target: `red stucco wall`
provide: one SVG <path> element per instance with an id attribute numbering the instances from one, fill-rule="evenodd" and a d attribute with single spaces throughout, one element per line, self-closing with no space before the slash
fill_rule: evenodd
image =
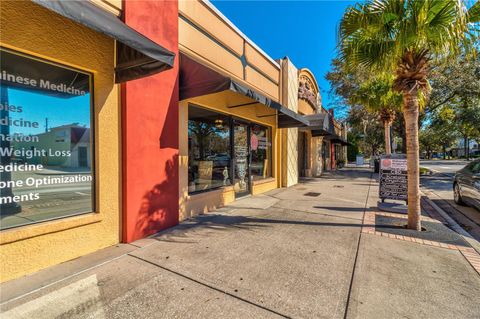
<path id="1" fill-rule="evenodd" d="M 124 19 L 125 23 L 152 40 L 177 54 L 174 68 L 146 78 L 128 82 L 122 86 L 122 94 L 123 182 L 123 242 L 131 242 L 177 224 L 178 218 L 178 130 L 178 1 L 157 1 L 124 1 Z"/>

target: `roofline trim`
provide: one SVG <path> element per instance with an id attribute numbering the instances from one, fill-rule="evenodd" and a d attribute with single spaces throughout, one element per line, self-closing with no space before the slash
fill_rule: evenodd
<path id="1" fill-rule="evenodd" d="M 249 38 L 236 26 L 208 0 L 202 0 L 202 2 L 206 4 L 212 11 L 224 21 L 236 32 L 248 43 L 253 47 L 266 58 L 271 63 L 277 68 L 280 69 L 280 64 L 277 62 L 272 58 L 256 44 Z"/>

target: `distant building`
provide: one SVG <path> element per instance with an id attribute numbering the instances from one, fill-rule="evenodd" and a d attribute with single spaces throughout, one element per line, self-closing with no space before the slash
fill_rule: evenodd
<path id="1" fill-rule="evenodd" d="M 450 150 L 452 156 L 457 157 L 465 157 L 465 142 L 463 138 L 458 138 L 454 144 L 454 145 Z M 469 156 L 476 156 L 480 155 L 480 148 L 478 143 L 474 140 L 470 140 L 469 143 Z"/>
<path id="2" fill-rule="evenodd" d="M 45 150 L 46 156 L 36 156 L 30 159 L 23 157 L 16 157 L 12 158 L 13 161 L 24 162 L 35 164 L 41 164 L 45 166 L 53 166 L 75 168 L 83 167 L 87 168 L 91 168 L 91 152 L 90 129 L 79 125 L 75 123 L 52 128 L 47 132 L 31 136 L 39 139 L 32 139 L 32 142 L 12 142 L 13 149 L 19 149 L 23 148 L 27 150 L 36 149 L 41 150 Z M 59 154 L 64 155 L 55 155 L 56 151 Z"/>

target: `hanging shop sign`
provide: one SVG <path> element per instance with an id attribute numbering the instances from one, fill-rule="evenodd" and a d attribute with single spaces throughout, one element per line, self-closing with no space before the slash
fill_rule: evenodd
<path id="1" fill-rule="evenodd" d="M 92 86 L 93 78 L 92 74 L 28 55 L 4 48 L 0 48 L 0 154 L 1 158 L 0 169 L 1 177 L 0 181 L 1 229 L 9 228 L 36 222 L 94 211 L 94 195 L 92 111 Z"/>
<path id="2" fill-rule="evenodd" d="M 407 179 L 407 161 L 404 154 L 398 154 L 395 158 L 387 157 L 382 157 L 380 160 L 380 181 L 379 196 L 382 201 L 386 199 L 399 200 L 407 201 L 408 190 Z"/>

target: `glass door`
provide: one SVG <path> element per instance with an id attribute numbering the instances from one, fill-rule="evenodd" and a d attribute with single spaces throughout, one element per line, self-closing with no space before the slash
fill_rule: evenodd
<path id="1" fill-rule="evenodd" d="M 234 122 L 233 142 L 234 162 L 234 186 L 235 196 L 238 197 L 244 196 L 250 194 L 250 181 L 249 166 L 250 162 L 249 139 L 249 127 L 247 124 L 235 121 Z"/>

